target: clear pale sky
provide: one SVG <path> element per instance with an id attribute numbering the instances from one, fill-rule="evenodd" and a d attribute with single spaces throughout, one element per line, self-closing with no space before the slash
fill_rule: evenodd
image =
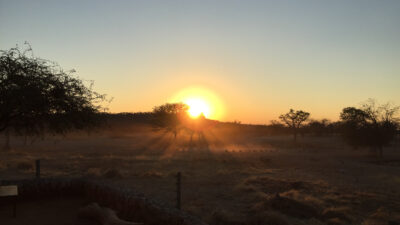
<path id="1" fill-rule="evenodd" d="M 180 91 L 189 87 L 203 87 L 218 96 L 225 106 L 225 116 L 220 119 L 226 121 L 239 120 L 245 123 L 266 123 L 292 108 L 310 111 L 313 118 L 337 119 L 342 107 L 354 106 L 371 97 L 383 102 L 389 101 L 400 104 L 400 0 L 370 0 L 258 1 L 109 1 L 70 0 L 66 1 L 0 0 L 0 49 L 7 49 L 28 41 L 32 46 L 36 56 L 56 61 L 65 69 L 75 69 L 82 79 L 95 81 L 95 90 L 115 98 L 109 106 L 111 112 L 151 111 L 154 106 L 167 102 Z"/>

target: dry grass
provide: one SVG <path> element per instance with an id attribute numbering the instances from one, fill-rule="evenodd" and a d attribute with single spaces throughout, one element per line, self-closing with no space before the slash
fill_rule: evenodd
<path id="1" fill-rule="evenodd" d="M 283 137 L 248 135 L 239 132 L 217 131 L 206 135 L 209 141 L 208 149 L 189 149 L 187 143 L 189 137 L 182 134 L 175 142 L 171 135 L 158 132 L 137 130 L 137 132 L 112 135 L 101 133 L 91 137 L 84 134 L 69 135 L 57 144 L 51 139 L 36 142 L 32 145 L 24 147 L 14 137 L 12 144 L 15 150 L 7 152 L 0 152 L 0 177 L 7 179 L 34 177 L 33 164 L 35 159 L 42 159 L 42 173 L 44 177 L 64 176 L 75 177 L 86 177 L 133 187 L 152 197 L 162 200 L 171 206 L 175 206 L 176 175 L 178 171 L 182 172 L 182 209 L 191 212 L 212 224 L 252 224 L 370 224 L 379 223 L 386 224 L 389 220 L 400 221 L 395 215 L 400 215 L 400 192 L 398 188 L 400 168 L 393 160 L 400 160 L 400 151 L 385 150 L 385 157 L 390 158 L 390 162 L 377 165 L 363 151 L 353 151 L 347 148 L 336 138 L 322 138 L 306 137 L 300 140 L 301 144 L 295 146 L 291 141 L 291 137 Z M 24 162 L 31 165 L 23 168 L 17 165 Z"/>
<path id="2" fill-rule="evenodd" d="M 290 198 L 300 202 L 302 202 L 312 206 L 315 208 L 324 208 L 326 203 L 321 199 L 316 196 L 316 195 L 293 189 L 282 193 L 281 196 Z"/>
<path id="3" fill-rule="evenodd" d="M 333 208 L 328 208 L 324 209 L 322 213 L 322 217 L 326 220 L 333 221 L 343 221 L 347 223 L 351 223 L 353 220 L 351 216 L 352 214 L 351 209 L 347 207 L 331 207 Z"/>
<path id="4" fill-rule="evenodd" d="M 101 168 L 89 168 L 86 173 L 87 176 L 92 177 L 101 177 L 103 173 Z"/>
<path id="5" fill-rule="evenodd" d="M 164 176 L 163 173 L 162 173 L 158 171 L 150 170 L 148 171 L 147 171 L 139 175 L 140 176 L 145 177 L 149 177 L 160 178 Z"/>
<path id="6" fill-rule="evenodd" d="M 122 173 L 117 169 L 110 169 L 106 170 L 103 174 L 103 177 L 110 179 L 112 179 L 119 178 L 119 179 L 123 177 Z"/>
<path id="7" fill-rule="evenodd" d="M 30 171 L 34 169 L 33 162 L 29 161 L 21 161 L 17 163 L 16 167 L 18 170 L 25 171 Z"/>

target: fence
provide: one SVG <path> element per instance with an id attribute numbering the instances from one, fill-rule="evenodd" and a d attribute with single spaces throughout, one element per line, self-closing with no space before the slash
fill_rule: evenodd
<path id="1" fill-rule="evenodd" d="M 182 186 L 182 181 L 181 183 L 182 174 L 181 172 L 177 172 L 176 176 L 173 178 L 176 179 L 176 208 L 180 210 L 181 208 L 181 204 Z M 31 179 L 36 179 L 40 180 L 41 179 L 41 175 L 42 167 L 41 169 L 42 164 L 40 159 L 36 159 L 35 161 L 34 174 L 34 178 L 32 175 Z M 0 178 L 0 185 L 2 184 L 2 180 Z M 25 179 L 29 180 L 30 179 L 26 177 Z M 171 180 L 171 185 L 173 182 L 173 180 Z"/>
<path id="2" fill-rule="evenodd" d="M 20 180 L 11 180 L 1 181 L 5 185 L 18 185 L 19 189 L 19 200 L 30 199 L 69 196 L 82 196 L 118 211 L 121 216 L 125 219 L 143 222 L 149 225 L 157 224 L 174 225 L 206 225 L 204 222 L 180 210 L 172 208 L 162 203 L 145 197 L 140 193 L 132 189 L 128 189 L 109 184 L 81 179 L 58 179 L 38 178 L 40 179 Z"/>

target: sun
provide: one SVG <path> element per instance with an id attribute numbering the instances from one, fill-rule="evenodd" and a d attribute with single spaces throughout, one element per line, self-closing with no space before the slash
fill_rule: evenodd
<path id="1" fill-rule="evenodd" d="M 190 98 L 186 100 L 183 102 L 189 106 L 188 114 L 193 118 L 196 118 L 200 116 L 202 113 L 207 119 L 210 115 L 210 108 L 207 102 L 202 99 L 196 98 Z"/>
<path id="2" fill-rule="evenodd" d="M 200 86 L 191 86 L 193 87 L 188 87 L 181 90 L 169 99 L 170 102 L 181 102 L 186 104 L 189 106 L 188 113 L 191 118 L 197 118 L 203 114 L 206 118 L 214 120 L 218 120 L 223 119 L 224 111 L 224 105 L 220 97 L 214 92 L 204 87 Z"/>

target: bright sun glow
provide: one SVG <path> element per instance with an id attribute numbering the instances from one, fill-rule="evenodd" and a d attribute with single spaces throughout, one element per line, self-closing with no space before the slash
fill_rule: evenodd
<path id="1" fill-rule="evenodd" d="M 210 109 L 208 105 L 205 101 L 201 99 L 197 99 L 193 98 L 194 99 L 188 99 L 183 103 L 186 103 L 189 107 L 188 113 L 192 118 L 196 118 L 200 116 L 202 113 L 207 119 L 210 115 Z"/>
<path id="2" fill-rule="evenodd" d="M 170 102 L 183 102 L 189 106 L 188 114 L 193 118 L 198 118 L 202 113 L 206 118 L 219 120 L 222 119 L 224 112 L 224 107 L 222 102 L 218 96 L 213 92 L 205 88 L 201 87 L 188 87 L 190 88 L 183 89 L 170 99 Z"/>

